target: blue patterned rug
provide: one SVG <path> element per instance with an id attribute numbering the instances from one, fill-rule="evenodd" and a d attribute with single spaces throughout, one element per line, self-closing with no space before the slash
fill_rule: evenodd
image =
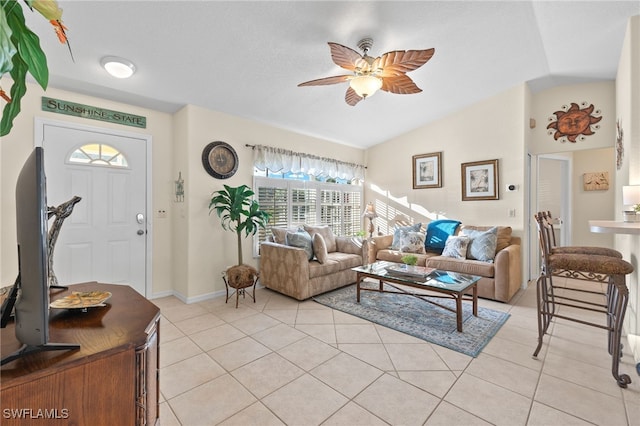
<path id="1" fill-rule="evenodd" d="M 457 332 L 456 314 L 412 296 L 365 291 L 361 292 L 361 303 L 356 302 L 356 285 L 352 285 L 313 297 L 316 302 L 340 311 L 365 319 L 378 324 L 471 356 L 476 357 L 507 320 L 510 314 L 478 306 L 478 317 L 472 316 L 472 302 L 463 302 L 463 332 Z M 452 308 L 456 305 L 454 299 L 433 299 L 439 303 Z M 376 286 L 379 284 L 365 281 L 362 286 Z"/>

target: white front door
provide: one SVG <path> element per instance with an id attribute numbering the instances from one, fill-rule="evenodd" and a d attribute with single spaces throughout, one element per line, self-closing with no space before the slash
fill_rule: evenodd
<path id="1" fill-rule="evenodd" d="M 47 205 L 57 206 L 75 196 L 82 198 L 62 226 L 54 251 L 53 269 L 60 285 L 91 281 L 129 285 L 143 295 L 147 297 L 147 246 L 148 242 L 147 197 L 147 145 L 149 141 L 145 136 L 125 135 L 106 130 L 78 126 L 70 124 L 42 121 L 42 144 L 45 156 L 45 170 L 47 181 Z"/>

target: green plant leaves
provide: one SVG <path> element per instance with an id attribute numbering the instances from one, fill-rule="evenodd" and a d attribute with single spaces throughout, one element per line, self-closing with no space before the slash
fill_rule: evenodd
<path id="1" fill-rule="evenodd" d="M 0 77 L 6 72 L 10 72 L 13 82 L 10 92 L 12 102 L 5 105 L 0 123 L 0 136 L 7 135 L 12 127 L 14 118 L 19 114 L 21 101 L 26 91 L 25 77 L 28 71 L 45 91 L 48 84 L 49 75 L 46 57 L 40 46 L 38 36 L 26 27 L 24 16 L 22 9 L 16 0 L 1 0 L 2 14 L 7 24 L 2 26 L 3 30 L 0 30 Z M 8 41 L 3 38 L 9 36 Z"/>

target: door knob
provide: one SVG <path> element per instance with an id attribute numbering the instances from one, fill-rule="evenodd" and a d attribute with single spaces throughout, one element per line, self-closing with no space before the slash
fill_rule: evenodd
<path id="1" fill-rule="evenodd" d="M 144 230 L 139 229 L 137 232 L 138 235 L 142 235 L 144 234 Z"/>
<path id="2" fill-rule="evenodd" d="M 136 220 L 138 224 L 143 224 L 144 220 L 144 215 L 142 213 L 138 213 L 136 216 Z"/>

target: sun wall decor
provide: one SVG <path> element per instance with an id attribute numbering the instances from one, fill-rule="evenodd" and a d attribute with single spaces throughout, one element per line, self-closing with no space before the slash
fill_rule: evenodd
<path id="1" fill-rule="evenodd" d="M 578 140 L 584 140 L 586 136 L 595 134 L 595 130 L 601 128 L 598 124 L 602 118 L 600 110 L 595 110 L 594 104 L 588 104 L 584 101 L 581 108 L 576 102 L 569 105 L 564 105 L 561 110 L 554 112 L 555 117 L 550 117 L 547 129 L 550 129 L 548 134 L 553 135 L 554 139 L 564 143 L 567 141 L 574 143 Z"/>
<path id="2" fill-rule="evenodd" d="M 616 122 L 616 162 L 617 170 L 620 170 L 622 168 L 624 152 L 624 147 L 623 132 L 622 123 L 619 117 Z"/>

